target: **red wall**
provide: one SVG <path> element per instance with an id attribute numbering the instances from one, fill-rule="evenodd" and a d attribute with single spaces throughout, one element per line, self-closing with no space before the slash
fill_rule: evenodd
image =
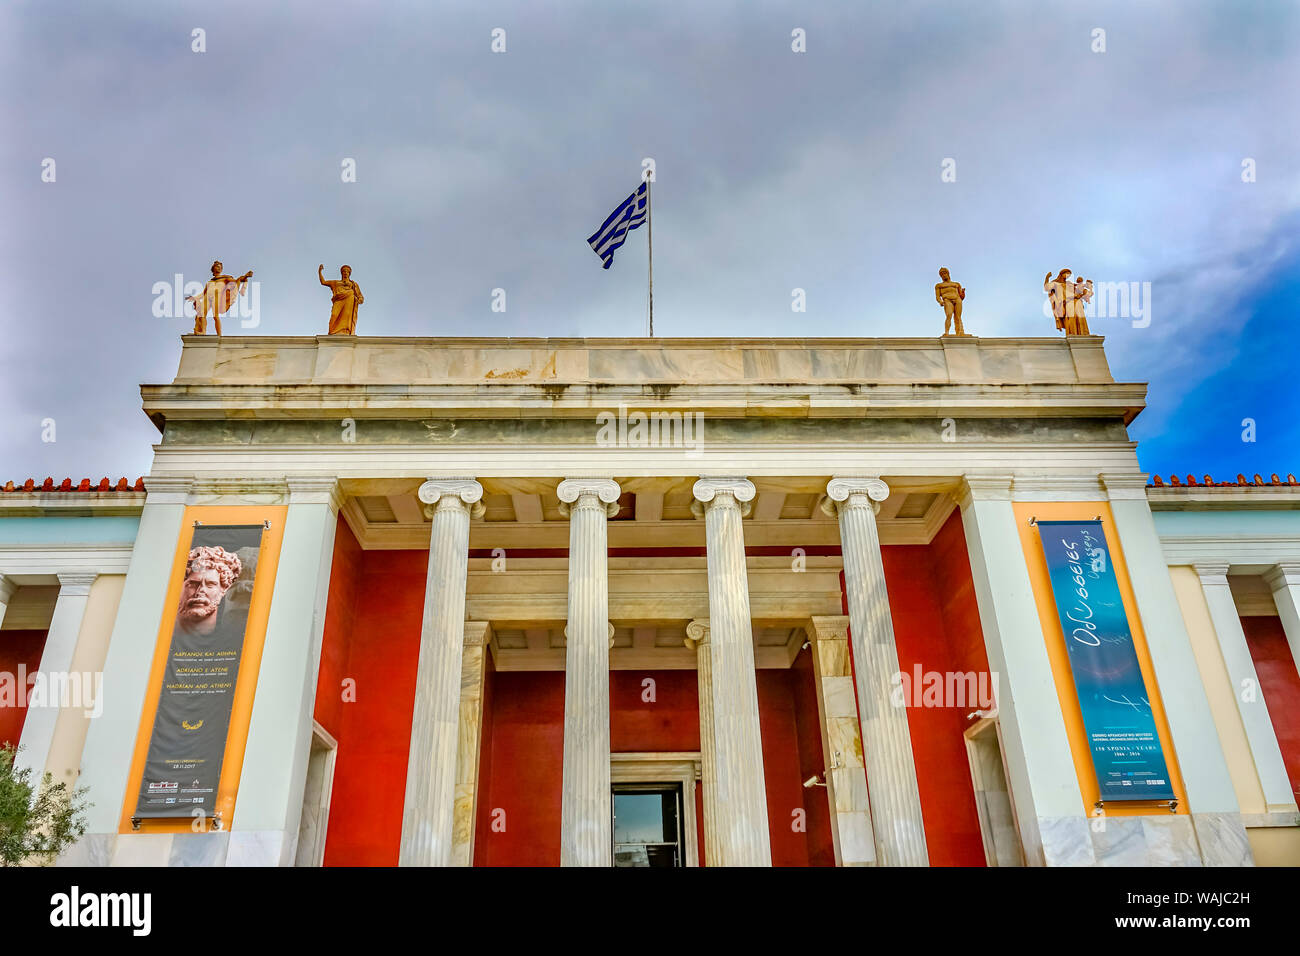
<path id="1" fill-rule="evenodd" d="M 324 663 L 318 686 L 316 712 L 335 722 L 338 746 L 325 855 L 325 865 L 396 865 L 399 850 L 427 560 L 426 551 L 364 551 L 355 572 L 343 572 L 336 583 L 331 575 L 331 600 L 326 619 L 326 646 L 331 645 L 332 674 L 326 675 Z M 339 647 L 348 611 L 345 589 L 353 577 L 352 626 L 344 665 Z M 335 704 L 329 697 L 339 698 L 339 682 L 346 677 L 355 681 L 355 701 Z M 340 525 L 335 554 L 346 557 L 350 548 L 346 526 Z"/>
<path id="2" fill-rule="evenodd" d="M 825 759 L 816 693 L 815 674 L 810 650 L 801 650 L 790 670 L 790 685 L 796 719 L 796 734 L 799 760 L 797 777 L 802 790 L 802 782 L 812 776 L 825 773 L 830 761 Z M 830 823 L 829 790 L 823 786 L 803 790 L 807 821 L 806 851 L 809 866 L 835 866 L 834 847 Z"/>
<path id="3" fill-rule="evenodd" d="M 1300 677 L 1278 616 L 1247 616 L 1241 618 L 1242 627 L 1252 656 L 1264 698 L 1282 754 L 1293 792 L 1300 794 Z"/>
<path id="4" fill-rule="evenodd" d="M 489 774 L 481 790 L 475 865 L 558 865 L 562 776 L 564 676 L 562 672 L 496 672 L 489 728 L 485 723 L 483 765 Z M 782 671 L 757 671 L 764 764 L 774 864 L 804 866 L 833 860 L 825 788 L 803 791 L 801 780 L 822 770 L 820 735 L 809 667 Z M 699 751 L 698 684 L 696 671 L 611 671 L 611 752 Z M 806 832 L 791 829 L 791 810 L 808 805 Z M 697 843 L 703 849 L 702 802 L 697 788 Z M 494 832 L 490 822 L 495 811 L 504 811 L 505 832 Z M 645 679 L 654 679 L 655 701 L 643 700 Z M 814 732 L 816 755 L 808 754 Z M 800 700 L 796 688 L 807 683 Z"/>
<path id="5" fill-rule="evenodd" d="M 560 861 L 560 832 L 563 752 L 564 673 L 560 671 L 526 672 L 495 672 L 489 730 L 485 725 L 484 742 L 487 746 L 480 763 L 489 773 L 479 795 L 479 825 L 475 839 L 475 865 L 494 866 L 558 866 Z M 482 825 L 494 817 L 505 824 L 500 833 Z"/>
<path id="6" fill-rule="evenodd" d="M 810 665 L 783 670 L 759 669 L 756 673 L 772 861 L 774 866 L 801 866 L 820 865 L 834 865 L 833 847 L 829 821 L 828 789 L 824 787 L 802 788 L 803 780 L 825 770 L 826 762 L 822 759 L 819 721 Z M 814 730 L 817 735 L 815 750 L 809 737 Z M 809 652 L 801 651 L 800 658 L 806 658 Z"/>
<path id="7" fill-rule="evenodd" d="M 988 668 L 959 513 L 954 512 L 929 546 L 886 546 L 882 552 L 901 671 L 911 677 L 918 663 L 924 672 L 974 671 L 987 673 Z M 976 721 L 965 719 L 979 704 L 973 700 L 960 707 L 915 706 L 908 700 L 908 718 L 931 866 L 985 866 L 984 852 L 963 732 Z"/>
<path id="8" fill-rule="evenodd" d="M 25 720 L 27 693 L 30 688 L 30 680 L 23 688 L 17 685 L 19 665 L 23 666 L 28 678 L 38 670 L 48 632 L 47 630 L 0 630 L 0 673 L 8 675 L 6 679 L 7 690 L 3 693 L 14 695 L 14 706 L 8 706 L 8 697 L 0 707 L 0 747 L 6 743 L 18 745 Z"/>
<path id="9" fill-rule="evenodd" d="M 314 717 L 326 730 L 337 738 L 339 734 L 344 704 L 342 682 L 346 675 L 353 631 L 355 627 L 355 599 L 363 552 L 345 520 L 340 517 L 337 524 L 317 687 Z"/>
<path id="10" fill-rule="evenodd" d="M 315 714 L 339 742 L 325 859 L 326 865 L 391 865 L 397 863 L 427 559 L 426 551 L 362 551 L 342 520 L 336 538 Z M 562 672 L 494 672 L 490 666 L 486 677 L 475 865 L 558 865 L 565 677 Z M 758 693 L 773 856 L 775 865 L 828 865 L 833 861 L 826 788 L 803 789 L 801 781 L 824 770 L 811 665 L 803 652 L 789 671 L 758 670 Z M 929 547 L 885 547 L 883 555 L 902 668 L 907 672 L 918 661 L 925 670 L 988 670 L 959 516 L 955 513 Z M 962 734 L 967 708 L 911 708 L 909 718 L 931 863 L 983 865 L 983 852 Z M 694 671 L 611 672 L 611 747 L 615 752 L 699 750 L 697 679 Z M 656 680 L 656 702 L 641 701 L 643 678 Z M 792 810 L 805 809 L 807 832 L 791 829 Z M 355 681 L 355 702 L 342 700 L 341 681 Z M 504 832 L 494 832 L 493 823 L 504 820 Z"/>

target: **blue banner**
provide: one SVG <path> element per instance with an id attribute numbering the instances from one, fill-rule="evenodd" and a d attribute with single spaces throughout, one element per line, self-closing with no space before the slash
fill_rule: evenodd
<path id="1" fill-rule="evenodd" d="M 1037 521 L 1092 759 L 1103 801 L 1161 801 L 1175 798 L 1151 708 L 1101 521 Z"/>

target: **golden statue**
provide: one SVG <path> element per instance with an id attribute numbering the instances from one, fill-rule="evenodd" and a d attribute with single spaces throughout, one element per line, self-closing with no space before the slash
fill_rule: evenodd
<path id="1" fill-rule="evenodd" d="M 329 335 L 355 335 L 358 306 L 364 302 L 364 298 L 358 285 L 351 278 L 351 268 L 348 264 L 341 267 L 339 280 L 325 280 L 323 273 L 323 263 L 318 268 L 318 276 L 321 284 L 331 289 L 332 295 L 332 303 L 328 329 Z"/>
<path id="2" fill-rule="evenodd" d="M 237 279 L 223 273 L 223 263 L 218 260 L 211 265 L 212 276 L 198 295 L 187 297 L 186 301 L 193 302 L 196 308 L 195 325 L 193 334 L 206 334 L 206 319 L 209 311 L 213 317 L 216 336 L 222 336 L 221 315 L 228 311 L 236 296 L 242 293 L 247 280 L 253 276 L 252 269 Z"/>
<path id="3" fill-rule="evenodd" d="M 962 311 L 962 304 L 965 297 L 966 291 L 960 284 L 950 279 L 950 274 L 948 268 L 939 268 L 939 274 L 941 281 L 935 285 L 935 293 L 936 301 L 944 308 L 945 322 L 944 335 L 948 335 L 950 327 L 955 326 L 954 334 L 958 336 L 968 335 L 964 330 L 961 317 Z"/>
<path id="4" fill-rule="evenodd" d="M 1064 330 L 1067 335 L 1090 335 L 1085 309 L 1093 294 L 1093 282 L 1079 276 L 1072 287 L 1068 282 L 1072 273 L 1071 269 L 1061 269 L 1054 279 L 1049 271 L 1045 276 L 1043 288 L 1048 293 L 1057 329 Z"/>

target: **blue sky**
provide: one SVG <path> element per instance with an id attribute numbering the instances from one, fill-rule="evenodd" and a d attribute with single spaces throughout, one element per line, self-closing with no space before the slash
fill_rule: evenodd
<path id="1" fill-rule="evenodd" d="M 1300 284 L 1300 256 L 1292 256 L 1242 297 L 1237 310 L 1242 325 L 1229 353 L 1206 352 L 1209 374 L 1183 390 L 1176 381 L 1162 381 L 1163 388 L 1152 387 L 1148 408 L 1129 430 L 1138 441 L 1139 460 L 1144 470 L 1161 474 L 1166 483 L 1175 471 L 1182 482 L 1192 473 L 1199 483 L 1207 473 L 1217 481 L 1234 480 L 1239 473 L 1250 479 L 1258 472 L 1266 482 L 1274 472 L 1284 481 L 1289 471 L 1300 478 L 1300 429 L 1297 373 L 1300 369 L 1297 345 L 1300 323 L 1295 294 Z M 1141 378 L 1141 369 L 1120 364 L 1119 371 Z"/>
<path id="2" fill-rule="evenodd" d="M 606 273 L 584 240 L 636 183 L 643 157 L 655 158 L 656 331 L 661 335 L 938 335 L 943 322 L 931 292 L 940 265 L 967 287 L 966 326 L 977 335 L 1057 335 L 1042 313 L 1042 273 L 1064 267 L 1099 281 L 1152 283 L 1151 324 L 1096 319 L 1117 379 L 1150 382 L 1149 407 L 1133 426 L 1143 467 L 1166 474 L 1300 471 L 1292 371 L 1300 209 L 1300 5 L 1290 2 L 740 3 L 311 3 L 75 2 L 0 5 L 0 211 L 0 255 L 8 267 L 0 335 L 0 479 L 147 474 L 156 431 L 139 410 L 139 383 L 171 381 L 188 319 L 152 315 L 155 283 L 202 280 L 213 257 L 260 282 L 260 335 L 322 333 L 329 307 L 315 269 L 349 263 L 367 298 L 358 322 L 361 335 L 640 335 L 645 319 L 644 235 L 636 232 Z M 805 289 L 808 312 L 791 314 L 792 289 Z M 1257 441 L 1241 442 L 1241 419 L 1256 419 Z M 43 159 L 56 160 L 57 182 L 41 182 Z M 492 53 L 492 29 L 505 29 L 506 53 Z M 357 182 L 341 182 L 343 160 L 356 160 Z M 496 288 L 506 290 L 507 312 L 490 311 Z M 206 52 L 192 52 L 193 29 L 206 30 Z M 793 29 L 806 31 L 806 53 L 791 50 Z M 956 181 L 941 181 L 943 160 L 956 160 Z M 57 441 L 42 441 L 45 420 L 56 421 Z M 1256 181 L 1242 182 L 1244 159 L 1254 160 Z"/>

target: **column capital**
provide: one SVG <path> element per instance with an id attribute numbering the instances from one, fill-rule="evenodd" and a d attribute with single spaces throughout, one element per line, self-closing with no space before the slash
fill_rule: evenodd
<path id="1" fill-rule="evenodd" d="M 583 495 L 594 495 L 604 507 L 607 517 L 612 519 L 618 512 L 618 502 L 621 492 L 620 486 L 612 479 L 604 478 L 572 478 L 561 481 L 557 489 L 561 513 L 568 517 L 572 505 L 576 504 Z"/>
<path id="2" fill-rule="evenodd" d="M 1012 497 L 1013 476 L 1009 474 L 989 475 L 969 475 L 963 475 L 953 495 L 960 508 L 964 510 L 976 501 L 1010 501 Z"/>
<path id="3" fill-rule="evenodd" d="M 836 476 L 828 482 L 826 496 L 821 499 L 820 506 L 824 513 L 831 517 L 837 517 L 841 507 L 852 507 L 856 504 L 870 504 L 874 513 L 878 513 L 880 503 L 888 498 L 890 491 L 888 484 L 878 477 L 842 477 Z M 853 500 L 857 496 L 862 496 L 865 500 L 857 502 Z"/>
<path id="4" fill-rule="evenodd" d="M 1112 500 L 1147 500 L 1146 488 L 1148 477 L 1147 473 L 1103 473 L 1099 475 L 1099 479 L 1106 490 L 1108 498 Z"/>
<path id="5" fill-rule="evenodd" d="M 1300 586 L 1300 563 L 1279 563 L 1264 573 L 1262 577 L 1271 590 L 1275 592 L 1289 586 Z"/>
<path id="6" fill-rule="evenodd" d="M 706 645 L 709 641 L 710 627 L 708 618 L 693 619 L 688 623 L 684 643 L 689 649 L 696 650 L 702 645 Z"/>
<path id="7" fill-rule="evenodd" d="M 805 628 L 812 640 L 829 640 L 846 641 L 849 637 L 850 618 L 845 615 L 835 615 L 833 616 L 811 616 Z"/>
<path id="8" fill-rule="evenodd" d="M 1228 586 L 1227 575 L 1230 565 L 1226 563 L 1197 562 L 1191 565 L 1200 579 L 1203 586 L 1210 585 Z"/>
<path id="9" fill-rule="evenodd" d="M 463 645 L 468 646 L 486 646 L 491 642 L 492 628 L 490 622 L 484 621 L 465 621 L 464 626 Z"/>
<path id="10" fill-rule="evenodd" d="M 332 476 L 313 476 L 311 477 L 288 477 L 285 482 L 288 490 L 288 504 L 326 504 L 336 513 L 341 505 L 341 496 L 338 479 Z"/>
<path id="11" fill-rule="evenodd" d="M 481 517 L 485 509 L 482 503 L 483 491 L 482 485 L 472 478 L 451 477 L 447 478 L 429 478 L 418 489 L 417 498 L 426 505 L 425 514 L 431 519 L 440 502 L 445 506 L 458 507 L 463 506 L 469 509 L 471 517 Z"/>
<path id="12" fill-rule="evenodd" d="M 194 475 L 165 475 L 155 476 L 151 475 L 144 479 L 146 491 L 146 503 L 163 504 L 185 504 L 195 482 Z"/>
<path id="13" fill-rule="evenodd" d="M 94 573 L 80 572 L 58 572 L 57 576 L 60 586 L 59 597 L 70 596 L 84 596 L 88 595 L 92 586 L 98 575 Z"/>
<path id="14" fill-rule="evenodd" d="M 609 647 L 612 649 L 614 644 L 615 627 L 612 622 L 607 622 Z M 569 638 L 568 624 L 566 623 L 562 632 L 566 641 L 566 645 Z"/>
<path id="15" fill-rule="evenodd" d="M 18 586 L 11 576 L 0 574 L 0 604 L 7 604 L 13 596 L 16 591 Z"/>
<path id="16" fill-rule="evenodd" d="M 691 511 L 697 517 L 702 517 L 707 507 L 716 500 L 718 494 L 728 495 L 735 500 L 741 511 L 742 516 L 749 515 L 751 503 L 756 494 L 756 489 L 752 481 L 743 477 L 718 477 L 704 476 L 697 480 L 692 487 L 693 500 Z"/>

